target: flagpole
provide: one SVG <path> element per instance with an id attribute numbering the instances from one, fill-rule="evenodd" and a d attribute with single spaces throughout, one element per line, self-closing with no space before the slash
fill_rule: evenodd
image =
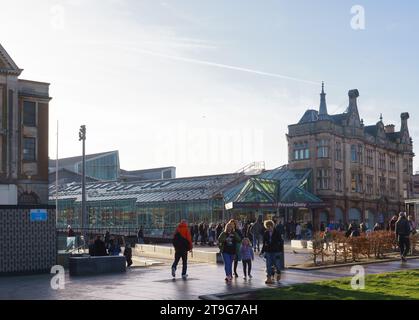
<path id="1" fill-rule="evenodd" d="M 56 137 L 57 135 L 56 144 L 56 196 L 55 203 L 56 201 L 56 228 L 58 225 L 58 155 L 59 137 L 59 131 L 58 133 L 59 127 L 59 123 L 57 119 L 57 130 Z"/>

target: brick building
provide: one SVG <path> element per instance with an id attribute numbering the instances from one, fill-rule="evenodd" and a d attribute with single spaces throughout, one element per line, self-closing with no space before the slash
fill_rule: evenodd
<path id="1" fill-rule="evenodd" d="M 0 44 L 0 185 L 1 183 L 0 195 L 3 204 L 13 205 L 18 204 L 48 204 L 48 110 L 50 98 L 49 93 L 49 83 L 18 79 L 22 71 L 14 62 Z"/>
<path id="2" fill-rule="evenodd" d="M 52 265 L 56 263 L 56 251 L 55 206 L 48 206 L 48 111 L 50 98 L 49 93 L 49 84 L 45 83 L 19 79 L 22 70 L 15 63 L 0 44 L 0 274 L 6 274 L 44 272 L 49 272 Z"/>
<path id="3" fill-rule="evenodd" d="M 413 151 L 413 143 L 409 133 L 408 125 L 409 113 L 401 113 L 401 128 L 396 133 L 394 124 L 385 125 L 381 116 L 379 121 L 373 125 L 366 126 L 359 114 L 357 100 L 359 96 L 358 90 L 349 90 L 349 106 L 343 114 L 329 115 L 327 109 L 326 96 L 323 83 L 319 110 L 307 110 L 299 122 L 290 126 L 287 134 L 289 153 L 289 165 L 291 169 L 312 168 L 314 194 L 321 198 L 329 206 L 325 209 L 318 210 L 314 216 L 316 226 L 323 222 L 341 222 L 364 221 L 371 227 L 377 222 L 385 223 L 390 219 L 392 214 L 397 213 L 404 208 L 404 200 L 412 197 Z"/>

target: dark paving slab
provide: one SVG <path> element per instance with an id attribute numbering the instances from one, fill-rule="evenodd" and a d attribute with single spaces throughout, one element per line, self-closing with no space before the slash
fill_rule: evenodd
<path id="1" fill-rule="evenodd" d="M 136 299 L 148 300 L 167 299 L 180 299 L 184 300 L 195 299 L 203 295 L 237 293 L 267 287 L 264 283 L 265 277 L 265 267 L 263 259 L 256 257 L 252 269 L 253 278 L 249 280 L 242 279 L 242 266 L 239 262 L 238 271 L 240 277 L 236 279 L 230 284 L 225 284 L 224 265 L 206 264 L 191 264 L 188 268 L 189 279 L 185 280 L 181 279 L 179 273 L 176 279 L 172 279 L 170 267 L 170 260 L 164 261 L 164 265 L 146 268 L 138 268 L 128 269 L 126 273 L 95 276 L 89 277 L 73 277 L 65 276 L 66 281 L 64 290 L 51 290 L 50 282 L 53 275 L 41 275 L 14 277 L 0 277 L 0 299 L 43 299 L 47 300 L 56 299 L 97 300 L 110 299 L 114 300 L 125 299 L 131 300 Z M 305 283 L 351 276 L 351 266 L 312 271 L 290 270 L 283 272 L 281 283 L 273 287 L 301 283 Z M 381 273 L 407 269 L 419 269 L 419 259 L 414 259 L 405 264 L 398 262 L 381 263 L 372 265 L 364 265 L 367 274 Z M 289 256 L 295 254 L 287 253 L 286 257 L 287 261 L 292 260 Z"/>

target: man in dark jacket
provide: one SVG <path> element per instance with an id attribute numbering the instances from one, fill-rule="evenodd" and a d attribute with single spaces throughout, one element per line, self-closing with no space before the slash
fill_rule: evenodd
<path id="1" fill-rule="evenodd" d="M 270 284 L 274 283 L 274 274 L 275 276 L 274 268 L 275 266 L 276 274 L 276 280 L 279 282 L 281 278 L 281 254 L 284 248 L 283 249 L 284 244 L 281 235 L 275 227 L 273 221 L 269 220 L 264 222 L 264 226 L 266 229 L 263 236 L 263 245 L 262 250 L 260 255 L 265 254 L 266 262 L 266 266 L 267 278 L 265 282 L 266 284 Z"/>
<path id="2" fill-rule="evenodd" d="M 406 217 L 406 213 L 402 212 L 401 212 L 397 221 L 395 224 L 395 231 L 399 246 L 401 255 L 401 259 L 403 262 L 407 262 L 406 257 L 408 253 L 410 250 L 410 240 L 409 238 L 411 230 L 410 225 Z"/>
<path id="3" fill-rule="evenodd" d="M 176 273 L 177 265 L 182 257 L 182 278 L 185 279 L 187 278 L 187 263 L 188 251 L 192 251 L 192 239 L 191 234 L 186 221 L 182 220 L 182 221 L 178 226 L 175 232 L 173 240 L 173 245 L 175 249 L 175 258 L 174 262 L 172 266 L 172 276 L 175 277 Z"/>
<path id="4" fill-rule="evenodd" d="M 133 264 L 132 257 L 132 249 L 130 243 L 127 243 L 124 249 L 124 255 L 126 259 L 127 265 L 127 267 L 129 267 Z"/>
<path id="5" fill-rule="evenodd" d="M 102 240 L 100 235 L 98 235 L 94 243 L 94 252 L 95 256 L 106 256 L 108 255 L 106 249 L 105 242 L 103 241 Z"/>

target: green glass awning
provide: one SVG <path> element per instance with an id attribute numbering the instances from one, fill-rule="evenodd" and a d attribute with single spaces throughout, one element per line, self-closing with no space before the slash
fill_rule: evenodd
<path id="1" fill-rule="evenodd" d="M 311 170 L 291 170 L 286 165 L 279 168 L 265 172 L 256 177 L 251 177 L 246 181 L 239 184 L 225 191 L 223 195 L 227 209 L 242 208 L 255 208 L 302 207 L 320 207 L 324 205 L 322 200 L 310 192 L 311 186 Z"/>

